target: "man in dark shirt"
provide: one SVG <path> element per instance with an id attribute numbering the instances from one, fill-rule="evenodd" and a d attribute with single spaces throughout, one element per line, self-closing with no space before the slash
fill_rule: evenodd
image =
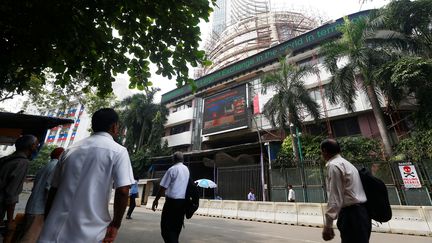
<path id="1" fill-rule="evenodd" d="M 12 154 L 0 159 L 0 216 L 1 220 L 0 224 L 2 224 L 6 212 L 7 216 L 7 226 L 11 225 L 13 221 L 15 206 L 18 201 L 19 195 L 22 191 L 23 187 L 23 183 L 28 171 L 29 161 L 33 153 L 37 151 L 39 144 L 38 139 L 32 135 L 24 135 L 16 140 L 15 145 L 16 151 Z"/>

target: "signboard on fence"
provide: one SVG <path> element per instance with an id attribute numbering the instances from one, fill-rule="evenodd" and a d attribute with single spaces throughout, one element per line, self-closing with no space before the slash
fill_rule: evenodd
<path id="1" fill-rule="evenodd" d="M 399 163 L 399 168 L 401 175 L 405 188 L 421 188 L 422 186 L 419 178 L 414 165 L 411 165 L 413 164 L 409 162 L 407 163 Z"/>

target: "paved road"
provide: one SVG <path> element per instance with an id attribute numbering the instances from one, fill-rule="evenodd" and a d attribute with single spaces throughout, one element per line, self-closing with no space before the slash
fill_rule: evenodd
<path id="1" fill-rule="evenodd" d="M 206 217 L 195 215 L 191 220 L 185 220 L 185 226 L 180 237 L 180 242 L 185 243 L 229 243 L 233 242 L 262 243 L 271 243 L 275 242 L 292 243 L 311 243 L 324 242 L 321 238 L 321 233 L 322 229 L 318 228 L 293 226 L 229 219 Z M 137 207 L 134 212 L 132 221 L 124 219 L 116 242 L 121 243 L 164 243 L 160 234 L 160 211 L 154 212 L 143 207 Z M 379 233 L 372 233 L 370 243 L 432 243 L 432 237 L 426 237 Z M 16 206 L 17 212 L 24 212 L 25 204 L 29 196 L 29 191 L 20 194 L 20 203 Z M 341 242 L 337 234 L 335 239 L 328 242 L 333 243 Z"/>
<path id="2" fill-rule="evenodd" d="M 319 228 L 292 226 L 267 223 L 208 217 L 204 217 L 195 215 L 191 220 L 185 220 L 185 226 L 180 237 L 180 242 L 189 243 L 194 243 L 245 242 L 249 243 L 254 242 L 264 242 L 268 243 L 272 242 L 295 243 L 311 243 L 324 242 L 321 238 L 321 229 Z M 135 210 L 132 220 L 124 220 L 116 242 L 127 243 L 140 243 L 144 242 L 153 243 L 162 243 L 159 226 L 160 218 L 160 211 L 156 212 L 140 207 Z M 432 243 L 432 237 L 427 237 L 413 236 L 394 234 L 372 233 L 370 243 Z M 328 242 L 332 243 L 341 242 L 337 234 L 335 239 Z"/>

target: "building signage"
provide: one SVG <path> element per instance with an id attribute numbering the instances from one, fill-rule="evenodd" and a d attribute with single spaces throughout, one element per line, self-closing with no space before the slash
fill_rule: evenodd
<path id="1" fill-rule="evenodd" d="M 209 97 L 204 100 L 203 124 L 202 135 L 208 135 L 230 131 L 248 127 L 247 96 L 247 92 L 246 85 L 242 85 Z"/>
<path id="2" fill-rule="evenodd" d="M 223 81 L 227 79 L 253 69 L 255 69 L 264 65 L 278 60 L 282 56 L 286 55 L 291 51 L 295 51 L 314 46 L 326 40 L 341 35 L 337 28 L 344 23 L 343 17 L 333 22 L 326 24 L 311 31 L 291 39 L 278 45 L 233 64 L 195 80 L 197 90 L 200 90 Z M 190 85 L 186 85 L 177 89 L 176 89 L 162 95 L 161 103 L 164 104 L 191 93 L 192 89 Z M 355 21 L 368 16 L 370 11 L 366 10 L 348 16 L 351 21 Z"/>
<path id="3" fill-rule="evenodd" d="M 399 164 L 399 168 L 404 185 L 405 188 L 422 188 L 421 183 L 415 168 L 415 166 L 408 162 L 409 163 L 401 163 Z"/>

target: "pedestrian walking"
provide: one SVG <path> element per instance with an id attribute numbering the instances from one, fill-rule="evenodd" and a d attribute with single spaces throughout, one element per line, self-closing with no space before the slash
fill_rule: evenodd
<path id="1" fill-rule="evenodd" d="M 323 239 L 327 241 L 334 238 L 333 221 L 337 219 L 337 226 L 340 232 L 342 243 L 368 243 L 371 232 L 371 220 L 364 204 L 367 200 L 358 171 L 355 166 L 340 156 L 341 150 L 337 141 L 332 139 L 325 139 L 320 145 L 322 157 L 326 161 L 327 173 L 326 184 L 327 188 L 328 200 L 327 210 L 325 216 L 324 228 L 322 234 Z"/>
<path id="2" fill-rule="evenodd" d="M 249 202 L 250 201 L 256 201 L 256 197 L 254 193 L 254 189 L 252 188 L 251 187 L 247 196 Z"/>
<path id="3" fill-rule="evenodd" d="M 118 115 L 113 109 L 104 108 L 95 112 L 92 117 L 92 129 L 94 134 L 74 144 L 65 150 L 54 172 L 52 183 L 47 202 L 47 218 L 38 242 L 43 243 L 62 242 L 60 243 L 84 242 L 88 243 L 113 242 L 115 239 L 127 206 L 130 185 L 135 182 L 127 149 L 115 142 L 119 132 Z M 113 218 L 111 219 L 108 208 L 113 186 L 115 190 Z"/>
<path id="4" fill-rule="evenodd" d="M 163 238 L 166 243 L 177 243 L 184 221 L 186 201 L 185 199 L 186 191 L 190 175 L 188 168 L 183 163 L 183 154 L 180 152 L 175 152 L 172 157 L 174 165 L 170 167 L 163 177 L 160 183 L 160 187 L 157 195 L 154 201 L 153 200 L 152 210 L 155 211 L 158 205 L 158 201 L 161 196 L 165 194 L 165 203 L 162 211 L 161 222 L 161 233 Z"/>
<path id="5" fill-rule="evenodd" d="M 293 189 L 292 185 L 288 185 L 288 202 L 295 202 L 295 191 Z"/>
<path id="6" fill-rule="evenodd" d="M 11 231 L 14 227 L 13 220 L 16 202 L 18 202 L 19 196 L 23 189 L 23 184 L 28 171 L 30 160 L 33 154 L 38 151 L 39 141 L 34 135 L 24 135 L 16 140 L 15 145 L 16 151 L 10 155 L 7 156 L 0 159 L 0 225 L 2 228 L 6 227 L 5 238 L 9 238 Z M 5 226 L 3 220 L 6 215 L 7 220 Z"/>
<path id="7" fill-rule="evenodd" d="M 139 180 L 135 179 L 135 183 L 131 185 L 130 191 L 129 194 L 129 208 L 126 215 L 126 219 L 132 219 L 131 215 L 132 215 L 134 208 L 135 210 L 136 204 L 136 200 L 134 199 L 138 198 L 138 192 L 139 194 L 138 187 L 138 181 Z"/>
<path id="8" fill-rule="evenodd" d="M 22 231 L 24 234 L 20 241 L 22 243 L 36 243 L 37 239 L 38 239 L 44 223 L 44 215 L 46 202 L 51 183 L 53 171 L 58 162 L 59 159 L 64 150 L 65 149 L 61 147 L 57 147 L 51 152 L 50 157 L 50 161 L 43 167 L 36 174 L 33 187 L 32 192 L 27 202 L 25 210 L 25 221 L 24 226 Z"/>

